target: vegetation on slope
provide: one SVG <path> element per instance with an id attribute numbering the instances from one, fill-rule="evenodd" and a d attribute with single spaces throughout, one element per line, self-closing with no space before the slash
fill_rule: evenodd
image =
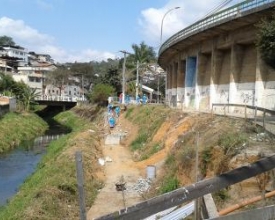
<path id="1" fill-rule="evenodd" d="M 30 140 L 36 137 L 37 135 L 42 134 L 48 129 L 48 124 L 35 114 L 31 113 L 19 113 L 11 112 L 6 114 L 1 118 L 0 119 L 0 153 L 2 153 L 11 149 L 18 145 L 20 142 Z"/>
<path id="2" fill-rule="evenodd" d="M 153 105 L 142 105 L 138 106 L 132 106 L 128 108 L 125 117 L 134 124 L 138 126 L 139 128 L 138 134 L 135 140 L 132 142 L 130 147 L 132 151 L 134 151 L 136 156 L 135 160 L 143 160 L 148 158 L 155 153 L 162 149 L 163 147 L 162 143 L 160 142 L 153 141 L 154 134 L 156 133 L 162 124 L 166 119 L 171 109 L 163 106 Z"/>

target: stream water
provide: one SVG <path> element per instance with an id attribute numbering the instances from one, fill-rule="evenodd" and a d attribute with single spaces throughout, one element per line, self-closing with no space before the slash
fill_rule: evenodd
<path id="1" fill-rule="evenodd" d="M 14 195 L 15 195 L 18 189 L 28 176 L 34 172 L 38 163 L 43 155 L 46 151 L 47 145 L 53 140 L 58 139 L 61 135 L 44 135 L 46 136 L 41 136 L 32 141 L 22 143 L 14 150 L 4 154 L 0 154 L 0 206 L 6 205 L 9 199 Z"/>

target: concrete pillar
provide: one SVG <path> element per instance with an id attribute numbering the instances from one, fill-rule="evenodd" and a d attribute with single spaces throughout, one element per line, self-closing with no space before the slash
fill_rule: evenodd
<path id="1" fill-rule="evenodd" d="M 198 69 L 199 63 L 198 65 L 199 61 L 199 54 L 197 54 L 196 61 L 195 79 L 195 106 L 194 106 L 197 111 L 199 109 L 200 97 L 199 82 L 198 84 L 199 76 L 199 70 L 198 72 L 199 68 Z"/>
<path id="2" fill-rule="evenodd" d="M 214 40 L 213 42 L 212 49 L 211 68 L 210 87 L 210 105 L 210 109 L 212 108 L 212 104 L 216 102 L 216 98 L 217 94 L 216 89 L 218 82 L 218 77 L 221 72 L 221 68 L 222 62 L 221 64 L 223 54 L 222 53 L 222 52 L 217 49 Z"/>
<path id="3" fill-rule="evenodd" d="M 231 52 L 230 71 L 230 75 L 229 94 L 229 103 L 235 103 L 236 98 L 237 94 L 237 84 L 239 81 L 240 74 L 242 62 L 243 53 L 243 49 L 241 46 L 234 43 L 233 43 L 231 47 Z M 234 107 L 229 107 L 229 112 L 234 112 Z"/>
<path id="4" fill-rule="evenodd" d="M 191 108 L 195 108 L 195 98 L 196 92 L 195 94 L 196 83 L 196 79 L 197 61 L 197 57 L 187 57 L 186 62 L 186 68 L 185 87 L 185 106 Z"/>
<path id="5" fill-rule="evenodd" d="M 169 66 L 169 78 L 168 83 L 169 81 L 168 88 L 168 103 L 170 107 L 171 105 L 172 91 L 172 82 L 173 76 L 172 78 L 173 74 L 173 69 L 171 63 Z"/>
<path id="6" fill-rule="evenodd" d="M 264 62 L 261 58 L 260 52 L 257 49 L 256 71 L 256 75 L 255 80 L 256 78 L 255 85 L 255 96 L 254 105 L 256 106 L 265 107 L 264 104 L 264 98 L 265 100 L 264 93 L 265 90 L 264 85 L 264 77 L 263 79 L 264 74 L 267 74 L 267 70 Z"/>
<path id="7" fill-rule="evenodd" d="M 209 98 L 210 94 L 209 94 L 210 74 L 210 70 L 207 69 L 207 67 L 209 63 L 211 60 L 211 55 L 209 54 L 198 53 L 198 64 L 197 75 L 198 73 L 197 79 L 198 89 L 200 97 L 199 105 L 199 109 L 209 110 Z"/>
<path id="8" fill-rule="evenodd" d="M 182 110 L 184 106 L 185 92 L 185 78 L 186 64 L 186 60 L 181 60 L 183 59 L 179 58 L 179 73 L 178 82 L 178 86 L 177 90 L 180 97 L 179 98 L 181 106 L 181 108 Z"/>
<path id="9" fill-rule="evenodd" d="M 177 106 L 177 70 L 178 72 L 177 63 L 175 62 L 173 62 L 172 67 L 172 106 L 175 107 Z"/>

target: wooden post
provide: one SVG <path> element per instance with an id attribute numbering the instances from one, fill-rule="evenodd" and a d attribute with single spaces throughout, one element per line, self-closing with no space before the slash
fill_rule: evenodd
<path id="1" fill-rule="evenodd" d="M 263 116 L 263 127 L 265 130 L 265 121 L 266 113 L 266 109 L 264 109 Z"/>
<path id="2" fill-rule="evenodd" d="M 254 122 L 256 125 L 257 119 L 257 104 L 255 107 L 255 111 Z"/>
<path id="3" fill-rule="evenodd" d="M 213 103 L 212 106 L 211 111 L 211 115 L 213 118 Z"/>
<path id="4" fill-rule="evenodd" d="M 80 212 L 80 219 L 82 220 L 86 220 L 85 202 L 84 188 L 83 185 L 84 180 L 83 175 L 82 157 L 82 153 L 78 151 L 75 154 L 76 166 L 77 178 L 77 182 L 79 194 L 79 198 Z"/>
<path id="5" fill-rule="evenodd" d="M 247 106 L 245 104 L 245 121 L 247 118 Z"/>
<path id="6" fill-rule="evenodd" d="M 199 163 L 198 158 L 199 160 L 199 132 L 197 132 L 196 139 L 196 153 L 195 170 L 195 183 L 199 182 L 198 181 L 198 175 Z M 199 199 L 195 199 L 195 205 L 194 216 L 194 220 L 198 220 L 199 218 L 200 213 L 199 212 Z"/>

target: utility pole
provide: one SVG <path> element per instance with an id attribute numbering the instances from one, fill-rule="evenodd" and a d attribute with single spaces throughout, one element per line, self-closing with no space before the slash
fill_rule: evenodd
<path id="1" fill-rule="evenodd" d="M 122 73 L 122 104 L 125 104 L 125 70 L 126 66 L 125 68 L 126 64 L 126 54 L 130 54 L 130 53 L 125 51 L 124 49 L 123 51 L 119 51 L 124 54 L 123 70 Z"/>
<path id="2" fill-rule="evenodd" d="M 136 74 L 136 97 L 135 98 L 137 99 L 139 92 L 139 61 L 137 61 Z"/>

